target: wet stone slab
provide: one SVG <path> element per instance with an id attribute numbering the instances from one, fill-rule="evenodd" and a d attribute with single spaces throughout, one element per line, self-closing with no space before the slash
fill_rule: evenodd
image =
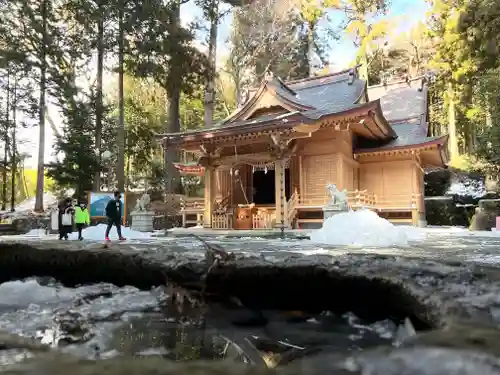
<path id="1" fill-rule="evenodd" d="M 279 251 L 265 241 L 249 244 L 241 240 L 239 252 L 235 239 L 227 243 L 228 249 L 236 252 L 236 260 L 218 265 L 205 276 L 210 265 L 205 262 L 203 245 L 194 241 L 169 240 L 115 245 L 105 248 L 99 243 L 32 241 L 0 241 L 0 278 L 5 281 L 33 276 L 51 276 L 67 285 L 107 282 L 117 285 L 132 285 L 144 289 L 172 282 L 193 290 L 203 290 L 215 301 L 210 307 L 236 297 L 247 309 L 242 319 L 252 320 L 252 312 L 270 310 L 318 312 L 325 310 L 338 314 L 352 313 L 371 322 L 389 319 L 399 323 L 408 318 L 420 333 L 404 342 L 400 348 L 387 347 L 354 354 L 328 348 L 290 364 L 279 371 L 294 373 L 369 374 L 467 374 L 500 374 L 498 361 L 500 336 L 496 328 L 500 319 L 500 268 L 464 261 L 458 256 L 450 256 L 451 261 L 429 256 L 417 257 L 409 250 L 385 249 L 382 254 L 354 249 L 336 249 L 327 254 L 307 256 L 299 254 L 300 243 L 292 242 L 282 247 L 296 247 L 297 252 Z M 49 355 L 33 350 L 36 364 L 24 363 L 10 368 L 11 373 L 31 374 L 36 366 L 47 370 L 38 373 L 59 373 L 61 365 L 78 374 L 100 373 L 104 366 L 117 374 L 132 374 L 126 359 L 88 362 L 53 353 Z M 200 372 L 200 364 L 163 364 L 160 371 L 156 358 L 132 362 L 145 374 Z M 203 365 L 207 372 L 259 372 L 263 370 L 214 361 Z M 237 319 L 229 313 L 227 321 L 234 323 Z M 221 318 L 222 312 L 214 310 L 211 315 Z"/>

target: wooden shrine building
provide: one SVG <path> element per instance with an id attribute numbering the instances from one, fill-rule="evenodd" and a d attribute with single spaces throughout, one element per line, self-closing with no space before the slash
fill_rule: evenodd
<path id="1" fill-rule="evenodd" d="M 216 229 L 243 229 L 280 227 L 282 222 L 289 228 L 320 227 L 323 217 L 322 209 L 328 200 L 326 185 L 332 183 L 348 191 L 349 205 L 352 209 L 367 208 L 394 222 L 419 224 L 425 221 L 424 202 L 424 167 L 443 167 L 447 161 L 447 136 L 428 137 L 428 118 L 427 87 L 425 78 L 406 79 L 369 88 L 354 69 L 285 83 L 271 74 L 267 75 L 259 87 L 249 92 L 248 99 L 231 115 L 213 128 L 180 133 L 160 135 L 164 149 L 173 148 L 195 154 L 198 161 L 197 174 L 201 170 L 204 175 L 205 193 L 202 211 L 204 227 Z"/>

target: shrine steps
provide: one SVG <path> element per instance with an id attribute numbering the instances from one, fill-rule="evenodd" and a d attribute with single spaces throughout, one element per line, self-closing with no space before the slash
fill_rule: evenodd
<path id="1" fill-rule="evenodd" d="M 295 227 L 298 229 L 318 229 L 322 227 L 323 221 L 323 212 L 322 208 L 318 207 L 297 207 L 297 213 L 295 219 Z"/>

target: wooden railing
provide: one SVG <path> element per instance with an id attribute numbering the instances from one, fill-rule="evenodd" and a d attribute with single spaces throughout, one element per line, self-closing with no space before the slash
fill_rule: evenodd
<path id="1" fill-rule="evenodd" d="M 353 209 L 366 208 L 380 210 L 395 210 L 420 209 L 421 194 L 396 194 L 388 196 L 379 196 L 370 193 L 366 190 L 347 191 L 348 201 L 348 206 Z M 305 207 L 321 207 L 326 206 L 330 198 L 328 196 L 320 197 L 304 197 L 300 196 L 295 208 Z"/>
<path id="2" fill-rule="evenodd" d="M 204 207 L 204 198 L 192 197 L 182 197 L 181 200 L 181 212 L 184 211 L 199 211 L 199 210 L 203 211 Z"/>
<path id="3" fill-rule="evenodd" d="M 349 207 L 356 208 L 360 208 L 365 207 L 370 208 L 374 208 L 376 204 L 376 196 L 370 193 L 366 190 L 357 190 L 353 191 L 347 191 L 348 203 Z M 298 204 L 295 206 L 304 207 L 322 207 L 328 204 L 330 197 L 326 195 L 322 197 L 300 196 L 298 200 Z"/>
<path id="4" fill-rule="evenodd" d="M 272 229 L 273 227 L 273 223 L 275 220 L 275 215 L 276 215 L 274 211 L 265 209 L 261 210 L 258 209 L 256 213 L 252 215 L 252 225 L 253 229 Z"/>
<path id="5" fill-rule="evenodd" d="M 186 228 L 188 224 L 203 225 L 204 198 L 188 197 L 182 196 L 180 200 L 182 220 L 182 226 Z M 195 219 L 191 219 L 190 216 L 195 216 Z"/>
<path id="6" fill-rule="evenodd" d="M 216 229 L 223 230 L 232 229 L 233 225 L 232 221 L 233 219 L 233 215 L 229 213 L 225 213 L 221 214 L 213 214 L 212 217 L 212 223 L 211 225 L 212 229 Z"/>
<path id="7" fill-rule="evenodd" d="M 376 205 L 376 196 L 370 193 L 366 190 L 356 190 L 348 192 L 348 206 L 353 209 L 364 208 L 374 208 Z"/>
<path id="8" fill-rule="evenodd" d="M 393 210 L 414 209 L 419 209 L 418 201 L 422 194 L 395 194 L 390 196 L 377 196 L 376 203 L 376 208 L 379 210 Z"/>

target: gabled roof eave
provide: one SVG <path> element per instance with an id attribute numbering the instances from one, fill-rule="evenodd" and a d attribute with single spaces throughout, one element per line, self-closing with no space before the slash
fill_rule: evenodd
<path id="1" fill-rule="evenodd" d="M 221 125 L 224 126 L 232 122 L 239 121 L 239 115 L 246 112 L 254 105 L 258 102 L 265 92 L 268 92 L 284 104 L 285 109 L 292 111 L 296 111 L 298 110 L 303 111 L 315 109 L 313 106 L 302 103 L 297 100 L 291 100 L 285 97 L 278 92 L 277 87 L 285 91 L 289 94 L 295 96 L 296 92 L 285 84 L 279 77 L 272 76 L 264 79 L 256 93 L 241 107 L 237 109 L 225 119 L 222 121 Z"/>
<path id="2" fill-rule="evenodd" d="M 402 146 L 384 147 L 385 146 L 366 149 L 360 149 L 354 150 L 354 153 L 358 155 L 381 152 L 401 150 L 408 149 L 408 150 L 428 147 L 436 145 L 434 146 L 442 147 L 446 145 L 448 141 L 448 135 L 444 135 L 444 136 L 423 142 L 420 143 L 410 144 Z"/>

